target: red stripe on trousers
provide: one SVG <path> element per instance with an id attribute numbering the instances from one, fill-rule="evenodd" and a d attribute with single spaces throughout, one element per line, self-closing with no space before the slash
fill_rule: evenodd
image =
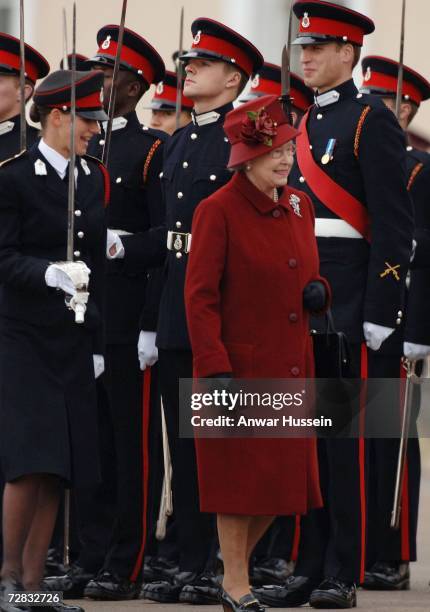
<path id="1" fill-rule="evenodd" d="M 291 555 L 291 561 L 296 562 L 298 558 L 299 546 L 300 542 L 301 530 L 301 515 L 296 514 L 295 519 L 295 525 L 293 541 Z"/>
<path id="2" fill-rule="evenodd" d="M 151 380 L 151 367 L 146 367 L 143 378 L 143 400 L 142 407 L 143 411 L 142 418 L 142 470 L 143 482 L 142 493 L 143 499 L 142 522 L 142 538 L 140 550 L 137 558 L 136 563 L 130 578 L 130 582 L 135 582 L 141 573 L 144 557 L 144 550 L 146 542 L 147 530 L 147 513 L 148 491 L 149 469 L 149 426 L 150 404 Z"/>
<path id="3" fill-rule="evenodd" d="M 361 547 L 360 570 L 360 583 L 364 582 L 366 550 L 366 494 L 365 471 L 365 438 L 361 435 L 358 441 L 359 445 L 359 468 L 360 490 L 361 529 Z M 362 343 L 361 347 L 360 374 L 361 380 L 368 380 L 368 356 L 366 344 Z M 367 384 L 362 382 L 362 388 L 360 394 L 360 429 L 364 433 L 365 419 L 365 413 Z"/>
<path id="4" fill-rule="evenodd" d="M 401 552 L 401 561 L 410 561 L 410 548 L 409 525 L 409 473 L 408 460 L 406 455 L 404 477 L 402 487 L 401 512 L 400 519 Z M 400 392 L 400 416 L 402 417 L 402 411 L 404 403 L 405 390 L 406 370 L 401 363 L 400 372 L 400 385 L 401 383 Z"/>

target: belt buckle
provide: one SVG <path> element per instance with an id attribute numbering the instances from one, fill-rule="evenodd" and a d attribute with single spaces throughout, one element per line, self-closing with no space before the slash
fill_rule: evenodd
<path id="1" fill-rule="evenodd" d="M 189 253 L 191 244 L 191 234 L 187 233 L 173 231 L 169 231 L 168 236 L 168 240 L 167 245 L 168 249 L 174 251 L 178 253 Z"/>

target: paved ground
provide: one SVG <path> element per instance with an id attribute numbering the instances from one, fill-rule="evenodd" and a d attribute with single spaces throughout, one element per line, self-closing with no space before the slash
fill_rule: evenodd
<path id="1" fill-rule="evenodd" d="M 430 612 L 430 588 L 428 584 L 430 579 L 430 440 L 422 440 L 421 446 L 423 453 L 423 476 L 422 481 L 418 546 L 419 562 L 413 564 L 412 573 L 412 587 L 411 591 L 392 594 L 384 592 L 359 591 L 358 607 L 369 612 Z M 187 606 L 180 604 L 163 605 L 141 600 L 122 603 L 115 603 L 95 602 L 86 600 L 77 603 L 85 608 L 85 612 L 130 612 L 139 610 L 143 612 L 211 612 L 218 612 L 221 608 L 217 606 Z M 311 609 L 306 606 L 301 609 Z"/>

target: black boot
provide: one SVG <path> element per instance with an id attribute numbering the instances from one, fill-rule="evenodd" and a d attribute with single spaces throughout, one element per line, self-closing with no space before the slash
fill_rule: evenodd
<path id="1" fill-rule="evenodd" d="M 83 568 L 74 563 L 64 575 L 58 576 L 49 576 L 44 579 L 44 589 L 51 591 L 59 591 L 63 592 L 63 599 L 79 599 L 84 597 L 84 590 L 88 583 L 95 577 L 93 573 L 86 572 Z"/>
<path id="2" fill-rule="evenodd" d="M 251 570 L 250 580 L 252 585 L 257 587 L 265 585 L 279 585 L 283 586 L 291 573 L 291 565 L 288 564 L 287 561 L 281 558 L 268 558 L 255 563 Z"/>
<path id="3" fill-rule="evenodd" d="M 409 590 L 410 586 L 410 578 L 409 563 L 405 562 L 397 562 L 378 562 L 373 565 L 369 572 L 365 572 L 365 579 L 363 585 L 362 585 L 364 589 L 373 590 L 389 590 Z"/>
<path id="4" fill-rule="evenodd" d="M 356 607 L 357 603 L 356 591 L 356 587 L 354 583 L 348 583 L 336 578 L 326 578 L 311 594 L 309 602 L 311 606 L 315 608 L 332 609 L 344 609 Z"/>
<path id="5" fill-rule="evenodd" d="M 113 572 L 102 570 L 97 577 L 89 581 L 84 590 L 84 596 L 94 600 L 115 601 L 122 601 L 135 599 L 138 597 L 141 585 L 140 584 L 118 576 Z"/>
<path id="6" fill-rule="evenodd" d="M 197 605 L 205 605 L 218 604 L 219 602 L 220 584 L 214 574 L 205 572 L 197 576 L 189 583 L 184 586 L 179 595 L 179 602 Z"/>
<path id="7" fill-rule="evenodd" d="M 291 575 L 293 576 L 288 577 L 283 586 L 275 585 L 270 585 L 252 589 L 252 591 L 260 602 L 270 607 L 285 608 L 298 607 L 308 603 L 312 591 L 318 586 L 318 582 L 308 577 Z"/>

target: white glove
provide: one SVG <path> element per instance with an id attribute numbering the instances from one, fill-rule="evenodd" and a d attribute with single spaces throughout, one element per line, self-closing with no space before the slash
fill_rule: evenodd
<path id="1" fill-rule="evenodd" d="M 156 338 L 156 333 L 147 331 L 141 331 L 139 336 L 138 345 L 138 356 L 140 364 L 140 369 L 145 370 L 147 366 L 153 366 L 157 362 L 158 358 L 158 350 L 155 344 Z"/>
<path id="2" fill-rule="evenodd" d="M 426 345 L 417 344 L 408 342 L 404 342 L 403 346 L 403 350 L 404 356 L 408 359 L 412 361 L 423 359 L 430 355 L 430 346 Z"/>
<path id="3" fill-rule="evenodd" d="M 364 322 L 363 327 L 364 336 L 366 341 L 367 346 L 372 350 L 376 351 L 379 350 L 383 342 L 395 331 L 394 328 L 390 328 L 376 324 L 368 322 Z"/>
<path id="4" fill-rule="evenodd" d="M 72 296 L 76 294 L 77 289 L 86 289 L 89 282 L 89 276 L 91 272 L 84 262 L 80 261 L 74 262 L 58 262 L 50 265 L 47 269 L 45 275 L 45 281 L 47 286 L 60 289 Z"/>
<path id="5" fill-rule="evenodd" d="M 94 370 L 94 374 L 96 379 L 104 372 L 105 368 L 104 358 L 103 355 L 98 354 L 94 354 L 93 357 Z"/>
<path id="6" fill-rule="evenodd" d="M 117 233 L 107 228 L 107 240 L 106 255 L 109 260 L 118 259 L 124 258 L 124 247 L 121 239 Z"/>

